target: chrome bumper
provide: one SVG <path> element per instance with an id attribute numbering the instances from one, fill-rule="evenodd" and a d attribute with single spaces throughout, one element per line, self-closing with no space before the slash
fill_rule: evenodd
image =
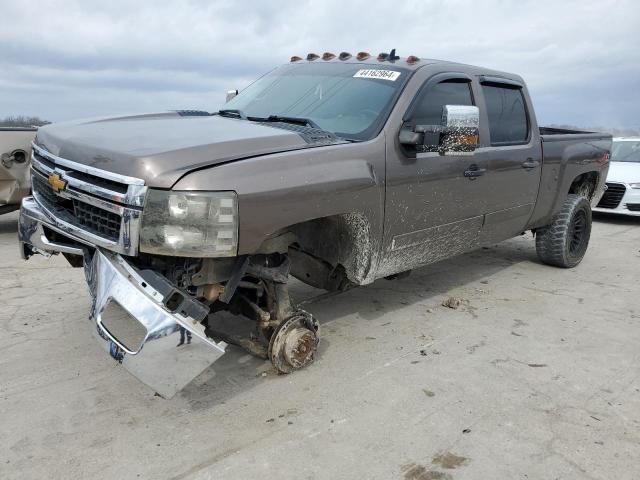
<path id="1" fill-rule="evenodd" d="M 57 228 L 55 220 L 51 220 L 32 197 L 26 197 L 22 203 L 19 221 L 19 237 L 21 256 L 26 259 L 34 253 L 49 255 L 61 252 L 83 256 L 85 260 L 87 280 L 93 300 L 90 316 L 96 338 L 115 360 L 120 363 L 132 374 L 166 398 L 172 397 L 225 352 L 225 342 L 216 343 L 205 335 L 203 325 L 192 317 L 168 310 L 164 303 L 165 295 L 119 254 L 100 249 Z M 51 232 L 55 232 L 55 239 L 51 239 Z"/>
<path id="2" fill-rule="evenodd" d="M 89 244 L 66 233 L 64 227 L 58 225 L 55 219 L 50 217 L 39 205 L 32 196 L 23 198 L 20 210 L 19 223 L 19 245 L 21 257 L 26 260 L 34 253 L 40 253 L 49 258 L 50 254 L 63 253 L 68 253 L 78 255 L 83 255 L 84 251 L 83 246 L 89 246 Z M 54 232 L 61 234 L 68 238 L 68 242 L 53 241 L 48 238 L 44 230 L 45 225 Z"/>

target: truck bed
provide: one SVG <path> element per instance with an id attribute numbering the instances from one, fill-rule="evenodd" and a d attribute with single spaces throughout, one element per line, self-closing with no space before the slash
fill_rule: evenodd
<path id="1" fill-rule="evenodd" d="M 612 136 L 606 133 L 590 132 L 557 128 L 539 127 L 543 158 L 541 177 L 542 189 L 531 222 L 533 228 L 546 225 L 550 222 L 553 215 L 559 211 L 573 182 L 582 175 L 593 175 L 596 183 L 592 201 L 596 204 L 602 194 L 608 168 L 608 157 L 611 147 Z"/>

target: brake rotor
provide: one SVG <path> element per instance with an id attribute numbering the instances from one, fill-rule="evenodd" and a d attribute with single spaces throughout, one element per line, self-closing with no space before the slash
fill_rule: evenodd
<path id="1" fill-rule="evenodd" d="M 319 342 L 319 323 L 307 312 L 300 310 L 279 325 L 271 337 L 269 345 L 269 357 L 273 365 L 282 373 L 288 373 L 301 368 L 312 362 Z"/>

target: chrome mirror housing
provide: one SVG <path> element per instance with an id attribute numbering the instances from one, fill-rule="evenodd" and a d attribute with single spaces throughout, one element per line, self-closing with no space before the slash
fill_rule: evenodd
<path id="1" fill-rule="evenodd" d="M 441 125 L 406 125 L 401 128 L 399 136 L 399 143 L 417 153 L 437 152 L 443 155 L 471 155 L 478 145 L 479 141 L 479 110 L 477 106 L 454 105 L 446 105 L 442 107 Z"/>
<path id="2" fill-rule="evenodd" d="M 233 90 L 228 90 L 226 93 L 226 102 L 228 102 L 238 95 L 238 93 L 239 93 L 237 89 Z"/>
<path id="3" fill-rule="evenodd" d="M 442 126 L 444 131 L 440 140 L 439 151 L 445 155 L 471 155 L 478 146 L 479 140 L 479 110 L 477 106 L 455 105 L 444 105 L 442 113 Z"/>

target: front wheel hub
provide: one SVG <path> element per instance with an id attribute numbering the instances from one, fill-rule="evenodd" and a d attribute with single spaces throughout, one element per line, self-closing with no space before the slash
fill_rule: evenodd
<path id="1" fill-rule="evenodd" d="M 269 356 L 274 366 L 282 373 L 289 373 L 294 370 L 302 368 L 312 362 L 319 342 L 319 323 L 308 313 L 303 311 L 299 311 L 279 325 L 270 340 L 269 349 Z"/>

